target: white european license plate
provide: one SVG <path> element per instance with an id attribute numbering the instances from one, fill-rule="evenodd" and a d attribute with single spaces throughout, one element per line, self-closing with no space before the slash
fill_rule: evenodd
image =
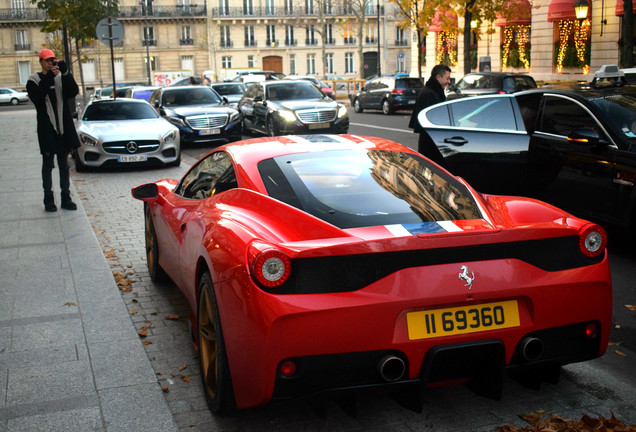
<path id="1" fill-rule="evenodd" d="M 121 155 L 119 156 L 118 157 L 118 161 L 121 162 L 140 162 L 147 161 L 147 155 Z"/>
<path id="2" fill-rule="evenodd" d="M 319 129 L 328 128 L 330 127 L 330 123 L 328 122 L 324 122 L 326 123 L 319 123 L 309 124 L 309 129 Z"/>
<path id="3" fill-rule="evenodd" d="M 218 128 L 206 128 L 208 129 L 203 129 L 199 131 L 199 135 L 213 135 L 220 134 L 220 129 Z"/>
<path id="4" fill-rule="evenodd" d="M 415 102 L 415 100 L 408 100 L 408 104 L 414 104 Z"/>
<path id="5" fill-rule="evenodd" d="M 411 312 L 407 313 L 407 321 L 409 340 L 423 339 L 493 330 L 520 326 L 520 321 L 517 300 L 509 300 L 500 302 L 458 307 Z"/>

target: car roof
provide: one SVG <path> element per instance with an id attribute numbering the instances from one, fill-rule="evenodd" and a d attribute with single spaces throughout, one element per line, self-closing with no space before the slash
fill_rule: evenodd
<path id="1" fill-rule="evenodd" d="M 616 95 L 630 94 L 631 95 L 636 96 L 636 85 L 612 86 L 600 87 L 594 87 L 587 84 L 564 84 L 560 85 L 551 85 L 536 89 L 528 90 L 516 93 L 515 96 L 522 96 L 527 94 L 540 93 L 553 93 L 580 97 L 585 99 L 600 98 Z"/>
<path id="2" fill-rule="evenodd" d="M 116 99 L 111 98 L 101 99 L 96 99 L 88 103 L 97 105 L 98 104 L 108 104 L 128 102 L 129 103 L 147 103 L 145 100 L 141 99 L 121 97 L 117 97 Z"/>
<path id="3" fill-rule="evenodd" d="M 464 76 L 477 75 L 489 76 L 498 77 L 505 77 L 509 76 L 513 77 L 520 76 L 532 78 L 532 76 L 527 74 L 521 73 L 496 72 L 471 72 L 464 75 Z"/>

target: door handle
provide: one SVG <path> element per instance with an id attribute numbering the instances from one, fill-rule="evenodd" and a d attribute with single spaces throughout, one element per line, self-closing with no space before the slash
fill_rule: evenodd
<path id="1" fill-rule="evenodd" d="M 454 136 L 456 137 L 446 138 L 442 142 L 458 146 L 462 146 L 468 142 L 469 141 L 463 138 L 464 137 Z"/>

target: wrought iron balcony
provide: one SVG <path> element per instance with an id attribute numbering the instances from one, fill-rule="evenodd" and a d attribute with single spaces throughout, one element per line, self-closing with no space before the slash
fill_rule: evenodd
<path id="1" fill-rule="evenodd" d="M 223 48 L 229 48 L 233 47 L 233 42 L 230 40 L 223 40 L 223 38 L 220 42 L 220 47 Z"/>
<path id="2" fill-rule="evenodd" d="M 285 45 L 288 46 L 296 46 L 298 43 L 297 39 L 285 39 Z"/>
<path id="3" fill-rule="evenodd" d="M 154 5 L 150 8 L 144 8 L 137 6 L 120 6 L 119 11 L 118 18 L 158 18 L 181 17 L 205 17 L 207 13 L 206 7 L 197 5 L 188 5 L 160 6 Z"/>
<path id="4" fill-rule="evenodd" d="M 15 51 L 28 51 L 31 49 L 29 43 L 23 43 L 19 44 L 15 44 Z"/>
<path id="5" fill-rule="evenodd" d="M 266 17 L 290 17 L 295 16 L 301 13 L 305 16 L 316 17 L 320 15 L 318 8 L 308 10 L 305 8 L 297 8 L 296 10 L 285 7 L 266 6 L 268 7 L 254 7 L 246 8 L 242 7 L 212 8 L 212 18 L 219 18 L 253 17 L 257 18 Z M 344 7 L 333 7 L 328 11 L 323 13 L 324 16 L 353 16 L 352 10 L 348 10 Z"/>
<path id="6" fill-rule="evenodd" d="M 193 41 L 194 42 L 192 38 L 187 38 L 185 39 L 180 39 L 180 45 L 193 45 Z"/>
<path id="7" fill-rule="evenodd" d="M 0 21 L 24 21 L 43 20 L 48 18 L 48 14 L 46 10 L 35 8 L 26 8 L 22 9 L 12 8 L 7 8 L 3 9 L 0 9 Z"/>
<path id="8" fill-rule="evenodd" d="M 157 43 L 156 39 L 145 39 L 143 40 L 142 41 L 142 46 L 156 46 L 157 44 Z"/>

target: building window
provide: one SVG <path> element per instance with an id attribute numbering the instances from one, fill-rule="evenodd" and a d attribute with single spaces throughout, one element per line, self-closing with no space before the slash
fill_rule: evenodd
<path id="1" fill-rule="evenodd" d="M 95 82 L 96 80 L 95 68 L 95 64 L 93 59 L 88 59 L 86 60 L 81 62 L 82 71 L 84 80 L 86 82 Z"/>
<path id="2" fill-rule="evenodd" d="M 309 25 L 311 26 L 306 27 L 306 45 L 317 45 L 317 40 L 315 37 L 315 30 L 313 25 Z"/>
<path id="3" fill-rule="evenodd" d="M 327 75 L 328 74 L 334 74 L 334 54 L 332 53 L 327 53 L 326 56 L 326 64 L 325 66 Z"/>
<path id="4" fill-rule="evenodd" d="M 293 15 L 294 11 L 294 5 L 293 7 L 294 0 L 285 0 L 285 15 Z"/>
<path id="5" fill-rule="evenodd" d="M 256 46 L 255 33 L 254 26 L 246 26 L 244 27 L 245 31 L 245 46 L 248 47 L 252 47 Z"/>
<path id="6" fill-rule="evenodd" d="M 276 39 L 276 33 L 275 29 L 276 29 L 275 25 L 266 25 L 266 45 L 269 46 L 274 47 L 278 45 L 278 41 Z"/>
<path id="7" fill-rule="evenodd" d="M 333 25 L 331 24 L 325 24 L 324 27 L 325 44 L 331 45 L 335 44 L 335 39 L 333 36 Z"/>
<path id="8" fill-rule="evenodd" d="M 290 69 L 289 74 L 291 75 L 295 75 L 296 73 L 296 55 L 294 54 L 290 54 L 289 59 L 289 65 Z"/>
<path id="9" fill-rule="evenodd" d="M 184 13 L 190 13 L 190 0 L 178 0 L 177 5 L 178 10 L 180 10 Z"/>
<path id="10" fill-rule="evenodd" d="M 31 75 L 31 65 L 30 61 L 18 61 L 17 64 L 18 65 L 19 81 L 21 85 L 25 85 L 27 83 L 28 79 Z"/>
<path id="11" fill-rule="evenodd" d="M 377 42 L 376 37 L 377 32 L 377 28 L 376 23 L 367 23 L 366 28 L 366 32 L 365 43 L 373 43 Z"/>
<path id="12" fill-rule="evenodd" d="M 151 71 L 156 70 L 154 71 L 158 70 L 157 65 L 156 57 L 154 56 L 150 56 L 150 69 Z M 144 70 L 144 75 L 147 79 L 147 71 L 148 67 L 147 66 L 148 62 L 148 58 L 144 55 L 144 66 L 143 64 Z"/>
<path id="13" fill-rule="evenodd" d="M 286 27 L 285 40 L 285 45 L 290 46 L 294 46 L 298 43 L 295 39 L 295 33 L 294 26 L 292 25 L 287 25 Z"/>
<path id="14" fill-rule="evenodd" d="M 356 44 L 356 40 L 354 36 L 354 32 L 353 25 L 352 23 L 346 23 L 343 25 L 344 43 L 344 44 L 348 45 L 352 45 Z"/>
<path id="15" fill-rule="evenodd" d="M 275 9 L 274 0 L 266 0 L 265 3 L 265 14 L 269 16 L 274 16 L 275 14 Z"/>
<path id="16" fill-rule="evenodd" d="M 255 68 L 255 59 L 254 55 L 248 55 L 247 58 L 247 67 L 250 68 Z"/>
<path id="17" fill-rule="evenodd" d="M 125 76 L 124 59 L 122 58 L 115 58 L 114 60 L 115 80 L 120 82 L 124 80 L 125 80 Z"/>
<path id="18" fill-rule="evenodd" d="M 154 27 L 143 27 L 143 46 L 156 46 L 157 43 L 155 37 L 154 31 Z"/>
<path id="19" fill-rule="evenodd" d="M 227 69 L 233 68 L 232 67 L 232 57 L 230 56 L 222 56 L 222 68 Z"/>
<path id="20" fill-rule="evenodd" d="M 314 15 L 315 13 L 314 4 L 314 0 L 305 0 L 305 4 L 306 12 L 307 15 Z"/>
<path id="21" fill-rule="evenodd" d="M 396 64 L 397 66 L 396 73 L 406 73 L 405 57 L 404 53 L 399 51 Z"/>
<path id="22" fill-rule="evenodd" d="M 396 28 L 396 43 L 395 41 L 396 46 L 403 46 L 407 45 L 407 41 L 405 37 L 405 33 L 404 29 L 398 26 Z"/>
<path id="23" fill-rule="evenodd" d="M 308 54 L 307 57 L 307 74 L 310 75 L 316 75 L 316 55 L 314 54 Z"/>
<path id="24" fill-rule="evenodd" d="M 231 27 L 229 26 L 220 26 L 220 46 L 225 48 L 232 47 L 231 34 Z"/>
<path id="25" fill-rule="evenodd" d="M 194 56 L 190 55 L 186 55 L 188 56 L 181 56 L 181 69 L 184 70 L 190 71 L 191 75 L 195 74 L 194 73 Z"/>
<path id="26" fill-rule="evenodd" d="M 192 36 L 191 27 L 189 26 L 182 26 L 181 29 L 181 35 L 180 44 L 183 45 L 193 45 L 193 40 Z"/>
<path id="27" fill-rule="evenodd" d="M 30 50 L 30 45 L 28 41 L 28 35 L 27 30 L 16 30 L 15 33 L 15 51 L 28 50 Z"/>
<path id="28" fill-rule="evenodd" d="M 229 16 L 230 14 L 229 0 L 219 0 L 219 15 L 222 16 Z"/>
<path id="29" fill-rule="evenodd" d="M 323 0 L 324 8 L 324 14 L 327 15 L 333 15 L 333 4 L 332 0 Z"/>
<path id="30" fill-rule="evenodd" d="M 345 73 L 347 74 L 351 74 L 355 73 L 354 70 L 354 53 L 350 52 L 346 53 L 345 54 Z"/>
<path id="31" fill-rule="evenodd" d="M 243 9 L 244 15 L 248 16 L 252 16 L 254 15 L 254 11 L 253 0 L 243 0 Z"/>
<path id="32" fill-rule="evenodd" d="M 377 12 L 376 7 L 376 3 L 372 1 L 368 1 L 366 4 L 366 8 L 365 13 L 366 16 L 375 16 Z"/>

